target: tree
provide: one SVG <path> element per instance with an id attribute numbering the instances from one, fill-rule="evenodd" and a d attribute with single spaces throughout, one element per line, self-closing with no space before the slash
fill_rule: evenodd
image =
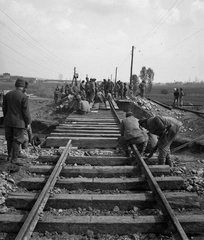
<path id="1" fill-rule="evenodd" d="M 146 69 L 146 68 L 147 67 L 143 66 L 140 72 L 140 78 L 143 82 L 143 79 L 147 85 L 147 92 L 150 93 L 152 89 L 153 84 L 154 76 L 155 75 L 153 70 L 150 68 Z"/>
<path id="2" fill-rule="evenodd" d="M 141 71 L 140 72 L 140 76 L 139 76 L 141 80 L 145 80 L 146 83 L 147 77 L 147 71 L 145 66 L 143 66 Z"/>
<path id="3" fill-rule="evenodd" d="M 147 74 L 147 91 L 150 93 L 152 89 L 154 78 L 154 74 L 155 76 L 154 71 L 150 68 L 148 68 L 146 72 Z"/>

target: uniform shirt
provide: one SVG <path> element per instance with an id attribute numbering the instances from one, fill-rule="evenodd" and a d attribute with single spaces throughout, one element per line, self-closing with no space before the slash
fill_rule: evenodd
<path id="1" fill-rule="evenodd" d="M 90 112 L 90 107 L 89 102 L 85 100 L 81 100 L 80 102 L 79 100 L 78 109 L 76 110 L 79 110 L 83 112 L 87 112 L 85 113 Z"/>
<path id="2" fill-rule="evenodd" d="M 166 129 L 170 127 L 179 128 L 182 126 L 182 123 L 176 119 L 171 117 L 157 116 L 155 117 L 150 117 L 147 121 L 148 129 L 151 133 L 156 135 L 160 137 L 161 137 Z"/>
<path id="3" fill-rule="evenodd" d="M 146 141 L 146 136 L 141 129 L 140 129 L 138 120 L 133 116 L 130 116 L 122 120 L 121 125 L 121 129 L 120 127 L 121 133 L 121 135 L 125 137 L 124 138 L 125 140 L 129 140 L 135 138 L 141 139 L 141 141 L 142 143 L 145 139 Z"/>
<path id="4" fill-rule="evenodd" d="M 4 97 L 3 104 L 3 108 L 2 106 L 4 117 L 4 121 L 3 123 L 5 126 L 19 128 L 27 128 L 27 125 L 31 124 L 31 119 L 28 102 L 28 97 L 19 89 L 15 89 L 15 90 L 8 92 Z"/>

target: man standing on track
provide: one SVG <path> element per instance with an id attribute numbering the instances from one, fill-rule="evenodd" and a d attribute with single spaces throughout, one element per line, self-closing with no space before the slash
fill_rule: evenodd
<path id="1" fill-rule="evenodd" d="M 26 88 L 26 83 L 24 79 L 18 78 L 15 83 L 15 85 L 16 89 L 7 93 L 4 97 L 2 110 L 3 108 L 4 121 L 3 123 L 5 127 L 5 137 L 7 141 L 8 160 L 12 163 L 20 165 L 17 159 L 19 154 L 20 146 L 20 144 L 23 144 L 24 140 L 24 130 L 30 128 L 31 121 L 31 117 L 29 109 L 28 97 L 23 93 L 25 86 Z"/>
<path id="2" fill-rule="evenodd" d="M 144 118 L 139 120 L 139 122 L 140 126 L 145 128 L 151 133 L 158 136 L 158 142 L 156 147 L 155 148 L 149 156 L 150 157 L 152 156 L 154 152 L 158 149 L 159 154 L 158 157 L 158 164 L 162 165 L 166 164 L 170 166 L 171 168 L 172 164 L 170 156 L 170 146 L 178 133 L 180 128 L 182 125 L 182 123 L 176 119 L 171 117 L 161 116 L 154 116 L 156 117 Z"/>

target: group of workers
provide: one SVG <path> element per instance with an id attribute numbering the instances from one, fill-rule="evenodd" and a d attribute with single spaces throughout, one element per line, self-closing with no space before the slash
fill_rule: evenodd
<path id="1" fill-rule="evenodd" d="M 148 153 L 148 158 L 152 157 L 154 153 L 158 149 L 158 164 L 162 165 L 166 164 L 172 167 L 172 163 L 170 153 L 170 147 L 172 143 L 179 131 L 182 125 L 182 123 L 176 119 L 171 117 L 163 116 L 157 116 L 146 118 L 139 119 L 135 118 L 132 112 L 126 112 L 126 119 L 122 120 L 120 129 L 121 131 L 121 136 L 119 139 L 122 146 L 127 156 L 130 156 L 130 148 L 131 144 L 135 144 L 138 150 L 141 155 Z"/>
<path id="2" fill-rule="evenodd" d="M 126 118 L 121 121 L 120 129 L 121 135 L 118 140 L 122 146 L 126 156 L 131 156 L 130 145 L 135 144 L 140 154 L 143 156 L 148 153 L 148 157 L 152 156 L 157 149 L 158 151 L 158 164 L 167 164 L 172 166 L 170 155 L 170 146 L 178 133 L 182 123 L 172 117 L 160 116 L 139 119 L 135 118 L 132 112 L 126 112 Z M 33 138 L 32 134 L 31 123 L 32 122 L 29 107 L 27 94 L 25 94 L 28 84 L 24 79 L 18 78 L 15 83 L 15 90 L 10 91 L 4 96 L 2 108 L 3 109 L 5 132 L 5 136 L 7 143 L 7 149 L 8 155 L 7 160 L 13 164 L 20 165 L 18 159 L 20 157 L 20 147 L 27 147 L 28 142 Z M 93 98 L 97 101 L 105 101 L 106 98 L 110 97 L 111 89 L 108 89 L 103 95 L 104 85 L 103 83 L 102 88 L 94 92 L 94 97 L 92 92 L 88 92 L 87 87 L 89 81 L 88 78 L 86 83 L 83 82 L 84 86 L 81 86 L 80 93 L 76 95 L 77 104 L 76 113 L 82 114 L 90 112 L 90 102 Z M 96 89 L 95 84 L 95 79 L 90 80 L 90 89 Z M 83 95 L 82 91 L 86 91 Z M 87 97 L 84 99 L 84 95 Z"/>
<path id="3" fill-rule="evenodd" d="M 88 101 L 89 103 L 94 102 L 97 92 L 101 92 L 107 99 L 108 94 L 110 94 L 116 98 L 119 99 L 127 99 L 127 95 L 132 92 L 131 88 L 132 88 L 128 83 L 124 83 L 120 80 L 114 82 L 109 79 L 105 79 L 104 78 L 102 82 L 97 82 L 95 78 L 90 78 L 90 80 L 87 76 L 86 79 L 81 81 L 80 83 L 74 82 L 70 84 L 66 83 L 66 85 L 61 87 L 57 86 L 54 91 L 54 97 L 55 103 L 58 103 L 62 98 L 67 96 L 70 95 L 76 95 L 80 94 L 82 99 Z M 139 91 L 140 91 L 139 95 L 144 98 L 145 92 L 145 86 L 146 84 L 143 80 L 139 86 Z"/>

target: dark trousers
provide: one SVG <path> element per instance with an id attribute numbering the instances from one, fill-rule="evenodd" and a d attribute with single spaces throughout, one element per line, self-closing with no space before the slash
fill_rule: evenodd
<path id="1" fill-rule="evenodd" d="M 7 146 L 8 156 L 11 157 L 13 158 L 11 159 L 16 159 L 18 156 L 20 149 L 20 144 L 23 144 L 24 140 L 24 129 L 22 128 L 17 128 L 6 126 L 5 127 L 5 137 L 7 142 Z"/>
<path id="2" fill-rule="evenodd" d="M 129 155 L 129 146 L 133 144 L 135 144 L 138 150 L 141 155 L 144 154 L 145 148 L 146 150 L 147 142 L 147 141 L 140 142 L 142 141 L 140 140 L 139 142 L 137 138 L 134 138 L 129 140 L 125 140 L 124 137 L 119 137 L 118 139 L 119 143 L 123 149 L 126 154 Z"/>

